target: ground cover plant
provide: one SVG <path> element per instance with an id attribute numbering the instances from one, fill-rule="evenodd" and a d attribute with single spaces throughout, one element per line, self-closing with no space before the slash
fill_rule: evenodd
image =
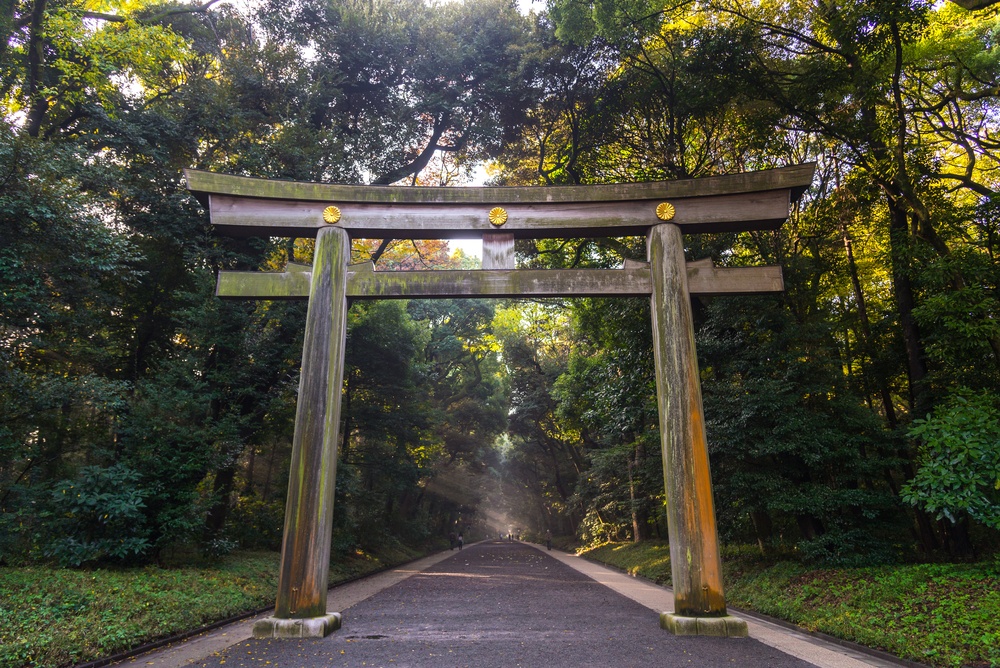
<path id="1" fill-rule="evenodd" d="M 899 564 L 852 568 L 815 568 L 793 561 L 762 557 L 753 548 L 724 548 L 723 560 L 727 599 L 731 607 L 747 609 L 790 621 L 810 631 L 817 631 L 892 653 L 896 656 L 934 666 L 1000 667 L 1000 633 L 996 621 L 1000 613 L 1000 559 L 972 563 L 954 564 Z M 581 555 L 663 584 L 670 584 L 669 547 L 662 541 L 638 543 L 610 543 L 582 550 Z"/>
<path id="2" fill-rule="evenodd" d="M 66 666 L 105 657 L 135 646 L 273 604 L 277 592 L 279 554 L 275 552 L 236 552 L 210 564 L 197 564 L 171 568 L 149 566 L 139 569 L 54 569 L 43 566 L 0 568 L 0 665 L 5 668 Z M 360 552 L 334 558 L 330 572 L 330 583 L 343 581 L 415 558 L 418 554 L 398 547 L 391 552 L 377 556 Z"/>

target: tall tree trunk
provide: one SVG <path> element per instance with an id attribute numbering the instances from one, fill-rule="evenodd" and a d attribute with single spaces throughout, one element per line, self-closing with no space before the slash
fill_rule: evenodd
<path id="1" fill-rule="evenodd" d="M 277 442 L 273 442 L 269 456 L 262 493 L 262 501 L 266 503 L 269 500 L 271 483 L 273 468 L 277 447 Z"/>
<path id="2" fill-rule="evenodd" d="M 555 486 L 561 498 L 564 502 L 568 500 L 569 494 L 560 471 L 560 462 L 554 445 L 544 433 L 539 433 L 539 441 L 543 446 L 545 450 L 552 460 L 553 473 Z"/>
<path id="3" fill-rule="evenodd" d="M 640 441 L 635 441 L 634 456 L 627 457 L 627 469 L 629 484 L 630 506 L 633 531 L 633 542 L 638 542 L 649 539 L 649 531 L 648 512 L 645 507 L 645 499 L 637 490 L 635 475 L 640 468 L 643 457 L 643 449 Z"/>
<path id="4" fill-rule="evenodd" d="M 234 487 L 235 471 L 235 466 L 227 466 L 217 472 L 213 485 L 213 493 L 214 501 L 206 517 L 205 530 L 205 538 L 210 539 L 216 537 L 221 533 L 228 515 L 230 498 Z"/>
<path id="5" fill-rule="evenodd" d="M 767 549 L 770 544 L 773 537 L 773 525 L 769 514 L 765 511 L 756 510 L 750 512 L 750 517 L 756 536 L 759 548 L 762 555 L 767 553 Z"/>
<path id="6" fill-rule="evenodd" d="M 352 373 L 345 374 L 344 393 L 342 406 L 343 422 L 343 432 L 342 442 L 339 455 L 339 459 L 345 460 L 348 454 L 350 443 L 350 434 L 353 427 L 352 424 L 351 401 L 352 392 L 351 379 Z"/>
<path id="7" fill-rule="evenodd" d="M 796 517 L 797 524 L 803 537 L 807 540 L 812 540 L 824 534 L 825 530 L 819 519 L 810 514 L 801 514 Z"/>
<path id="8" fill-rule="evenodd" d="M 634 476 L 633 473 L 634 463 L 631 456 L 626 456 L 626 467 L 628 479 L 630 506 L 632 526 L 632 539 L 634 543 L 640 542 L 640 524 L 637 511 L 638 507 Z"/>
<path id="9" fill-rule="evenodd" d="M 866 300 L 861 284 L 853 251 L 853 244 L 846 224 L 842 224 L 842 231 L 851 282 L 857 305 L 860 327 L 863 338 L 862 342 L 863 350 L 870 361 L 874 362 L 875 356 L 875 346 L 867 310 Z M 886 379 L 873 370 L 873 364 L 869 368 L 868 373 L 872 375 L 878 391 L 883 408 L 885 419 L 890 429 L 895 430 L 897 426 L 897 419 L 890 392 Z"/>
<path id="10" fill-rule="evenodd" d="M 952 556 L 962 559 L 971 559 L 975 557 L 975 553 L 969 533 L 969 522 L 968 517 L 964 517 L 956 523 L 942 520 L 942 524 L 949 551 Z"/>
<path id="11" fill-rule="evenodd" d="M 30 136 L 37 137 L 49 107 L 49 101 L 44 91 L 45 87 L 43 84 L 44 52 L 43 26 L 47 0 L 36 0 L 32 9 L 29 26 L 29 34 L 27 48 L 27 79 L 25 83 L 25 92 L 29 102 L 28 112 L 26 116 L 25 129 Z"/>
<path id="12" fill-rule="evenodd" d="M 908 217 L 900 201 L 889 198 L 890 218 L 891 222 L 890 237 L 891 269 L 896 303 L 899 314 L 901 332 L 906 352 L 911 414 L 918 417 L 925 415 L 931 408 L 929 393 L 925 385 L 927 370 L 925 355 L 921 335 L 913 314 L 916 304 L 910 275 L 910 244 L 908 224 Z"/>
<path id="13" fill-rule="evenodd" d="M 243 492 L 247 496 L 254 494 L 254 487 L 253 483 L 255 462 L 256 446 L 250 446 L 247 467 L 246 481 Z"/>

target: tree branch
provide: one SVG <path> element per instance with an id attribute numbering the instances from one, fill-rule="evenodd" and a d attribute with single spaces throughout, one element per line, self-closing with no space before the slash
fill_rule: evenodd
<path id="1" fill-rule="evenodd" d="M 210 0 L 200 5 L 182 8 L 175 8 L 163 11 L 146 18 L 134 18 L 137 22 L 145 24 L 157 23 L 168 17 L 181 14 L 192 13 L 204 13 L 221 0 Z M 112 14 L 97 12 L 83 11 L 81 14 L 84 18 L 88 18 L 110 22 L 123 23 L 127 21 L 128 17 Z"/>
<path id="2" fill-rule="evenodd" d="M 944 173 L 931 173 L 930 176 L 939 179 L 945 179 L 956 180 L 963 186 L 971 191 L 988 198 L 994 197 L 997 193 L 986 186 L 975 181 L 967 175 L 952 174 Z"/>
<path id="3" fill-rule="evenodd" d="M 428 165 L 438 147 L 438 142 L 443 134 L 450 120 L 450 113 L 446 112 L 436 121 L 431 137 L 426 146 L 415 159 L 408 164 L 387 172 L 372 182 L 373 185 L 388 185 L 404 178 L 418 173 Z"/>

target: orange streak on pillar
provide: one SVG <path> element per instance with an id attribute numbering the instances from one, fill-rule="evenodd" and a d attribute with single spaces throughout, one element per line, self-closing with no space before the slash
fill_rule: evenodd
<path id="1" fill-rule="evenodd" d="M 278 592 L 275 614 L 278 619 L 302 619 L 327 615 L 326 607 L 343 371 L 346 328 L 346 290 L 350 243 L 347 233 L 341 229 L 328 227 L 320 230 L 316 240 L 303 349 L 302 364 L 293 440 Z"/>
<path id="2" fill-rule="evenodd" d="M 681 231 L 675 224 L 661 224 L 650 229 L 647 244 L 652 282 L 651 308 L 658 403 L 667 505 L 668 528 L 676 615 L 685 616 L 720 616 L 726 614 L 712 489 L 691 309 Z"/>

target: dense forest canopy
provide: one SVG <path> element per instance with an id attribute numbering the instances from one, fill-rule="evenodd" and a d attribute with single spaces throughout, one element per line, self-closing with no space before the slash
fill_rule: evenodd
<path id="1" fill-rule="evenodd" d="M 304 0 L 240 4 L 99 0 L 8 0 L 0 12 L 0 153 L 0 561 L 75 564 L 160 561 L 176 551 L 276 547 L 280 538 L 305 303 L 220 301 L 212 294 L 218 269 L 272 270 L 311 259 L 312 240 L 233 240 L 213 233 L 205 212 L 182 186 L 184 167 L 261 177 L 363 184 L 462 185 L 485 170 L 492 185 L 585 184 L 691 178 L 817 161 L 817 178 L 781 231 L 690 237 L 686 254 L 724 266 L 783 265 L 787 292 L 779 296 L 696 298 L 696 331 L 719 520 L 724 539 L 830 563 L 967 555 L 997 548 L 1000 526 L 1000 210 L 992 198 L 1000 182 L 1000 11 L 919 0 L 700 2 L 550 0 L 524 13 L 511 0 Z M 552 532 L 590 541 L 666 536 L 648 304 L 639 298 L 574 300 L 356 302 L 350 309 L 333 541 L 340 551 L 446 535 L 450 530 Z M 646 256 L 643 238 L 517 241 L 519 267 L 611 267 Z M 352 253 L 385 269 L 476 267 L 478 262 L 440 241 L 356 240 Z"/>

